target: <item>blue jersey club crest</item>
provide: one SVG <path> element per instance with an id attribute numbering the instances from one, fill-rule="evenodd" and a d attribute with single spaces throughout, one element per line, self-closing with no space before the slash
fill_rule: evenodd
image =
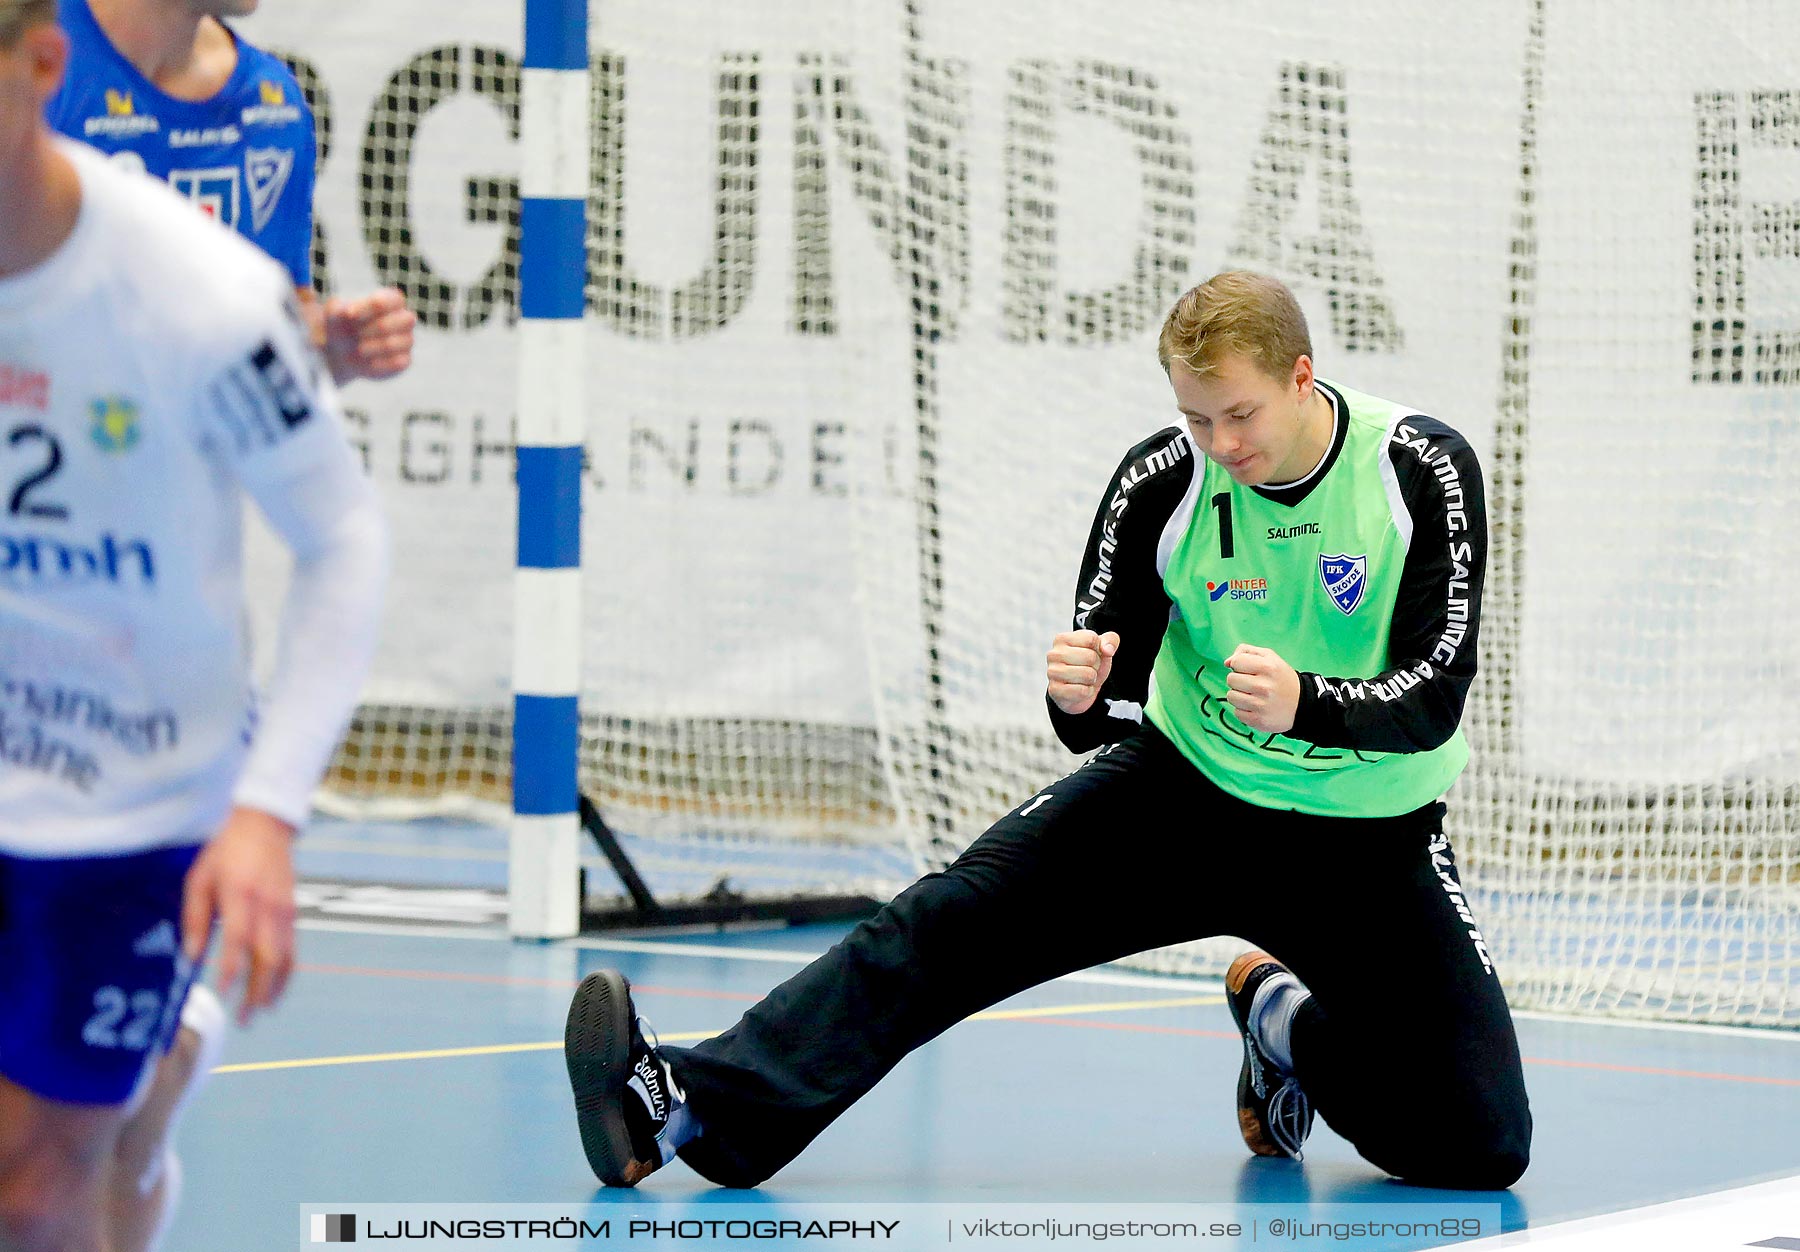
<path id="1" fill-rule="evenodd" d="M 1320 576 L 1326 592 L 1341 611 L 1347 615 L 1352 614 L 1362 600 L 1367 584 L 1366 573 L 1367 555 L 1339 555 L 1320 555 Z"/>
<path id="2" fill-rule="evenodd" d="M 260 232 L 267 228 L 294 168 L 295 154 L 293 150 L 278 148 L 248 148 L 245 157 L 245 172 L 251 200 L 255 229 Z"/>

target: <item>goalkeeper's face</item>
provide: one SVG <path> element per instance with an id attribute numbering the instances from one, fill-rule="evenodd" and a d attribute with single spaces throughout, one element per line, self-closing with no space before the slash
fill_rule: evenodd
<path id="1" fill-rule="evenodd" d="M 1243 485 L 1282 484 L 1311 473 L 1331 441 L 1333 415 L 1329 405 L 1315 387 L 1310 358 L 1300 357 L 1287 377 L 1272 377 L 1248 355 L 1233 353 L 1223 356 L 1211 371 L 1201 376 L 1179 359 L 1170 363 L 1170 382 L 1196 447 Z"/>

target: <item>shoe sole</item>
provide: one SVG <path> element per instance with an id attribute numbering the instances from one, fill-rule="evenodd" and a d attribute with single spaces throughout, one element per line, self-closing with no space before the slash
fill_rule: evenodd
<path id="1" fill-rule="evenodd" d="M 628 980 L 614 971 L 601 971 L 588 975 L 579 986 L 569 1009 L 565 1033 L 565 1059 L 572 1088 L 581 1141 L 588 1163 L 597 1177 L 608 1186 L 631 1187 L 661 1165 L 635 1159 L 620 1103 L 628 1077 L 631 1013 Z"/>
<path id="2" fill-rule="evenodd" d="M 1248 1149 L 1257 1156 L 1288 1158 L 1289 1154 L 1275 1143 L 1264 1122 L 1250 1107 L 1254 1099 L 1248 1023 L 1238 1008 L 1236 996 L 1241 993 L 1251 973 L 1265 964 L 1281 964 L 1267 952 L 1252 951 L 1240 955 L 1227 970 L 1224 981 L 1228 993 L 1227 1002 L 1234 1021 L 1244 1038 L 1245 1056 L 1241 1064 L 1236 1093 L 1241 1136 Z"/>
<path id="3" fill-rule="evenodd" d="M 1287 1158 L 1291 1155 L 1278 1146 L 1269 1135 L 1267 1126 L 1251 1107 L 1254 1096 L 1251 1064 L 1247 1057 L 1241 1065 L 1237 1086 L 1237 1111 L 1241 1137 L 1249 1150 L 1257 1156 Z"/>

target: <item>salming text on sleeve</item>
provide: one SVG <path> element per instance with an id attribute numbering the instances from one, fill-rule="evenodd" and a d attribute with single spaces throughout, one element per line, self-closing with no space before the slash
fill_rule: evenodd
<path id="1" fill-rule="evenodd" d="M 1389 752 L 1419 752 L 1438 748 L 1455 734 L 1475 671 L 1479 612 L 1486 553 L 1484 493 L 1480 465 L 1464 437 L 1441 422 L 1421 415 L 1399 424 L 1385 447 L 1411 533 L 1389 628 L 1389 667 L 1369 678 L 1302 673 L 1300 700 L 1293 735 L 1319 745 Z"/>
<path id="2" fill-rule="evenodd" d="M 1119 634 L 1119 645 L 1106 681 L 1093 705 L 1080 715 L 1067 714 L 1046 697 L 1051 723 L 1060 740 L 1072 751 L 1083 752 L 1125 737 L 1140 727 L 1153 662 L 1169 619 L 1170 606 L 1157 566 L 1157 551 L 1170 521 L 1188 492 L 1194 472 L 1194 450 L 1182 428 L 1169 426 L 1127 451 L 1102 497 L 1084 553 L 1077 584 L 1072 629 Z"/>

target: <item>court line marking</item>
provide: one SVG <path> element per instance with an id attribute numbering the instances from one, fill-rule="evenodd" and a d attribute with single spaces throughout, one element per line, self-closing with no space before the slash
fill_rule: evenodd
<path id="1" fill-rule="evenodd" d="M 510 855 L 508 849 L 462 848 L 440 845 L 413 844 L 373 845 L 356 840 L 308 836 L 298 847 L 301 851 L 381 857 L 467 861 L 481 863 L 506 862 Z M 604 858 L 595 855 L 594 862 L 605 864 Z"/>
<path id="2" fill-rule="evenodd" d="M 419 981 L 438 981 L 571 990 L 580 985 L 580 979 L 530 977 L 457 971 L 420 970 L 329 964 L 297 963 L 296 973 L 354 976 Z M 633 982 L 634 992 L 678 997 L 753 1002 L 763 1000 L 764 993 L 731 991 L 702 988 L 675 987 L 659 984 Z"/>
<path id="3" fill-rule="evenodd" d="M 1662 1076 L 1800 1088 L 1800 1078 L 1790 1078 L 1619 1064 L 1536 1057 L 1524 1057 L 1526 1063 L 1567 1069 L 1596 1070 L 1608 1072 L 1652 1076 Z"/>
<path id="4" fill-rule="evenodd" d="M 1793 1088 L 1800 1088 L 1800 1078 L 1795 1078 L 1629 1065 L 1525 1056 L 1520 1059 L 1526 1065 L 1589 1070 L 1608 1073 L 1679 1078 Z M 1142 1023 L 1047 1020 L 1051 1023 L 1075 1027 L 1233 1040 L 1242 1038 L 1236 1031 L 1230 1032 Z"/>
<path id="5" fill-rule="evenodd" d="M 749 962 L 806 965 L 823 953 L 785 949 L 749 948 L 658 941 L 577 937 L 540 944 L 548 950 L 566 949 L 735 960 Z M 408 937 L 437 937 L 463 939 L 510 940 L 502 928 L 408 926 L 375 922 L 364 923 L 329 919 L 305 919 L 297 924 L 301 930 Z M 1222 978 L 1173 974 L 1133 973 L 1092 970 L 1065 975 L 1050 981 L 1165 990 L 1195 989 L 1222 992 Z"/>
<path id="6" fill-rule="evenodd" d="M 310 832 L 297 849 L 304 853 L 327 853 L 378 859 L 464 861 L 484 865 L 508 862 L 510 855 L 508 848 L 467 847 L 439 844 L 370 843 L 355 839 L 316 835 Z M 783 877 L 796 877 L 819 881 L 841 880 L 847 875 L 833 872 L 833 867 L 814 868 L 778 860 L 767 863 Z M 646 854 L 636 860 L 640 869 L 663 868 L 694 873 L 692 860 L 674 852 L 657 855 L 651 850 L 644 850 Z M 610 865 L 600 851 L 583 849 L 579 855 L 580 865 L 598 867 L 610 874 Z M 909 881 L 917 876 L 918 870 L 895 865 L 895 873 Z M 878 878 L 882 875 L 854 866 L 849 877 Z M 761 868 L 760 864 L 751 862 L 751 872 Z M 322 872 L 318 877 L 330 877 Z"/>
<path id="7" fill-rule="evenodd" d="M 1758 1040 L 1787 1044 L 1800 1044 L 1800 1030 L 1790 1027 L 1674 1022 L 1513 1009 L 1513 1018 L 1547 1023 L 1726 1037 L 1741 1041 Z M 744 948 L 656 941 L 579 937 L 543 943 L 544 947 L 806 965 L 821 953 L 782 949 Z M 506 940 L 511 937 L 500 927 L 440 927 L 308 918 L 298 923 L 301 930 L 411 937 Z M 1063 976 L 1051 982 L 1175 989 L 1188 987 L 1222 989 L 1221 978 L 1179 974 L 1127 973 L 1093 970 Z"/>
<path id="8" fill-rule="evenodd" d="M 213 1068 L 212 1074 L 244 1073 L 413 1060 L 440 1059 L 557 1050 L 563 1048 L 563 1042 L 555 1041 L 310 1058 L 229 1064 Z M 996 1010 L 975 1014 L 964 1021 L 1024 1020 L 1109 1012 L 1198 1006 L 1223 1003 L 1223 996 L 1192 996 L 1167 999 L 1050 1006 L 1030 1009 Z M 659 1033 L 659 1041 L 669 1043 L 695 1042 L 717 1036 L 723 1030 Z"/>
<path id="9" fill-rule="evenodd" d="M 1225 1003 L 1224 995 L 1206 995 L 1166 999 L 1105 1002 L 1081 1005 L 1047 1006 L 1009 1010 L 989 1010 L 977 1013 L 964 1020 L 976 1021 L 1023 1020 L 1108 1012 L 1215 1005 Z"/>
<path id="10" fill-rule="evenodd" d="M 557 1041 L 366 1054 L 227 1064 L 215 1067 L 210 1073 L 217 1075 L 413 1060 L 439 1059 L 543 1051 L 563 1048 L 563 1042 Z"/>
<path id="11" fill-rule="evenodd" d="M 1159 1000 L 1121 1001 L 1082 1005 L 1045 1006 L 1012 1010 L 992 1010 L 976 1014 L 963 1021 L 1032 1021 L 1049 1025 L 1230 1040 L 1241 1038 L 1234 1032 L 1138 1023 L 1067 1020 L 1078 1015 L 1223 1004 L 1224 996 L 1196 996 Z M 268 1071 L 409 1060 L 441 1059 L 562 1049 L 562 1041 L 423 1050 L 232 1064 L 215 1067 L 214 1074 Z M 1800 1079 L 1523 1057 L 1524 1064 L 1628 1074 L 1799 1088 Z M 722 1029 L 658 1034 L 661 1042 L 689 1044 L 717 1036 Z"/>
<path id="12" fill-rule="evenodd" d="M 1773 1042 L 1800 1043 L 1800 1030 L 1790 1026 L 1758 1025 L 1729 1025 L 1713 1023 L 1666 1022 L 1634 1018 L 1610 1018 L 1584 1014 L 1567 1014 L 1536 1010 L 1514 1010 L 1512 1015 L 1517 1019 L 1557 1024 L 1572 1024 L 1619 1029 L 1634 1029 L 1729 1037 L 1737 1040 L 1762 1039 Z"/>
<path id="13" fill-rule="evenodd" d="M 1221 993 L 1203 995 L 1149 1000 L 1124 1000 L 1072 1005 L 987 1010 L 963 1020 L 973 1021 L 1019 1020 L 1086 1028 L 1109 1029 L 1234 1040 L 1237 1033 L 1187 1027 L 1063 1020 L 1078 1015 L 1220 1004 L 1226 1001 Z M 1567 1069 L 1792 1088 L 1800 1088 L 1800 1079 L 1792 1078 L 1527 1056 L 1521 1058 L 1525 1064 Z M 532 978 L 508 975 L 319 964 L 299 966 L 304 973 L 478 983 L 564 989 L 578 985 L 574 980 Z M 221 1066 L 214 1073 L 244 1072 L 395 1060 L 431 1059 L 559 1048 L 558 1042 L 359 1055 L 339 1058 L 312 1058 Z M 638 984 L 636 990 L 643 994 L 745 1002 L 763 998 L 756 993 Z M 713 1037 L 720 1030 L 663 1035 L 668 1042 L 687 1042 Z"/>
<path id="14" fill-rule="evenodd" d="M 583 981 L 578 978 L 541 978 L 516 975 L 301 962 L 294 967 L 297 973 L 356 976 L 405 980 L 457 982 L 507 986 L 574 989 Z M 765 998 L 766 993 L 732 991 L 632 982 L 634 992 L 682 997 L 757 1002 Z M 1195 1003 L 1223 1003 L 1223 994 L 1208 987 L 1201 987 L 1210 994 Z M 1160 990 L 1180 990 L 1158 982 L 1153 985 Z M 1136 1007 L 1135 1002 L 1119 1001 L 1124 1007 Z"/>

